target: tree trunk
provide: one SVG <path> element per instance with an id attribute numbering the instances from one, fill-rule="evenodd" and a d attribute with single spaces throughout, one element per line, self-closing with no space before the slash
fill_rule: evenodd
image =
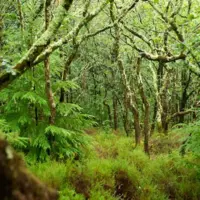
<path id="1" fill-rule="evenodd" d="M 36 63 L 33 61 L 37 60 L 37 58 L 46 48 L 50 41 L 54 36 L 56 32 L 59 28 L 61 26 L 62 22 L 66 15 L 66 11 L 68 11 L 73 1 L 74 0 L 63 0 L 56 10 L 55 14 L 53 19 L 49 25 L 47 30 L 38 38 L 25 55 L 21 60 L 19 60 L 17 64 L 12 68 L 12 73 L 8 72 L 10 71 L 3 70 L 3 72 L 0 72 L 0 91 L 5 88 L 13 81 L 17 78 L 19 78 L 26 70 L 31 68 L 33 66 L 45 60 L 46 56 L 46 54 L 38 61 Z M 59 47 L 60 46 L 56 46 L 55 49 L 50 49 L 53 51 Z"/>
<path id="2" fill-rule="evenodd" d="M 186 69 L 183 69 L 181 75 L 181 85 L 182 91 L 180 103 L 180 112 L 184 112 L 185 110 L 185 106 L 186 108 L 187 101 L 189 97 L 189 95 L 187 95 L 187 90 L 191 81 L 191 74 L 188 75 Z M 184 123 L 184 115 L 181 115 L 179 118 L 179 123 Z"/>
<path id="3" fill-rule="evenodd" d="M 149 143 L 150 127 L 150 105 L 148 101 L 147 96 L 145 94 L 144 87 L 140 70 L 141 64 L 141 58 L 138 58 L 137 61 L 136 67 L 139 91 L 143 104 L 145 108 L 144 119 L 143 126 L 144 126 L 143 130 L 144 140 L 144 150 L 147 155 L 149 155 Z"/>
<path id="4" fill-rule="evenodd" d="M 127 93 L 128 100 L 130 105 L 129 106 L 131 111 L 132 111 L 134 119 L 135 136 L 135 140 L 136 146 L 140 144 L 140 138 L 141 130 L 140 125 L 139 112 L 137 108 L 136 107 L 134 100 L 133 93 L 131 90 L 130 84 L 129 83 L 127 79 L 126 72 L 124 68 L 123 63 L 119 56 L 119 47 L 120 33 L 118 24 L 117 24 L 114 26 L 115 30 L 115 41 L 113 51 L 113 60 L 115 59 L 117 62 L 118 67 L 120 72 L 122 81 L 124 88 L 124 89 Z M 112 21 L 114 22 L 115 18 L 113 10 L 113 0 L 110 5 L 111 5 L 110 9 L 110 13 Z"/>
<path id="5" fill-rule="evenodd" d="M 52 90 L 51 86 L 50 71 L 50 67 L 49 58 L 47 58 L 47 60 L 46 58 L 44 62 L 45 70 L 45 81 L 46 93 L 47 97 L 50 110 L 50 113 L 49 122 L 51 125 L 55 124 L 56 112 L 56 105 L 54 99 Z"/>
<path id="6" fill-rule="evenodd" d="M 141 131 L 140 124 L 139 112 L 134 102 L 133 91 L 132 93 L 131 88 L 127 79 L 126 73 L 121 59 L 118 58 L 118 64 L 119 70 L 121 74 L 122 80 L 123 86 L 124 84 L 124 89 L 127 93 L 128 100 L 130 109 L 133 114 L 134 122 L 135 136 L 135 140 L 136 146 L 140 144 Z"/>
<path id="7" fill-rule="evenodd" d="M 58 198 L 58 192 L 47 187 L 43 184 L 36 178 L 28 172 L 22 160 L 12 149 L 8 144 L 7 142 L 1 139 L 0 140 L 0 194 L 0 199 L 3 200 L 57 200 Z"/>
<path id="8" fill-rule="evenodd" d="M 127 91 L 125 91 L 124 98 L 124 112 L 123 116 L 124 120 L 123 118 L 124 129 L 128 137 L 130 131 L 129 122 L 129 117 L 128 119 L 129 113 L 129 104 L 127 95 Z"/>
<path id="9" fill-rule="evenodd" d="M 140 125 L 139 112 L 132 106 L 131 105 L 131 110 L 133 114 L 134 122 L 135 136 L 135 140 L 136 146 L 135 144 L 136 148 L 139 144 L 140 146 L 141 138 L 141 129 Z"/>
<path id="10" fill-rule="evenodd" d="M 17 4 L 18 10 L 19 19 L 21 31 L 22 36 L 23 36 L 24 28 L 24 22 L 22 9 L 20 0 L 17 0 Z"/>
<path id="11" fill-rule="evenodd" d="M 180 112 L 184 112 L 185 110 L 186 105 L 187 101 L 186 95 L 187 96 L 184 92 L 182 95 L 182 96 L 180 104 Z M 184 115 L 180 115 L 179 119 L 179 123 L 184 123 Z"/>
<path id="12" fill-rule="evenodd" d="M 119 30 L 118 25 L 115 25 L 115 35 L 112 49 L 111 54 L 111 63 L 114 64 L 118 61 L 117 60 L 119 53 Z M 113 127 L 116 131 L 118 127 L 118 121 L 117 104 L 117 100 L 115 92 L 113 91 L 113 94 L 112 92 L 113 97 L 112 102 L 113 100 Z M 113 1 L 111 1 L 110 4 L 110 16 L 113 23 L 115 20 L 115 18 L 113 6 L 114 6 Z M 114 73 L 112 70 L 113 87 L 113 88 L 114 91 L 115 84 L 115 78 L 116 78 Z"/>
<path id="13" fill-rule="evenodd" d="M 112 127 L 112 117 L 110 105 L 106 102 L 107 95 L 107 91 L 108 91 L 106 87 L 105 89 L 105 94 L 103 102 L 104 105 L 107 109 L 108 116 L 110 127 L 111 129 Z"/>
<path id="14" fill-rule="evenodd" d="M 45 88 L 48 102 L 50 110 L 50 115 L 49 122 L 51 125 L 55 124 L 56 110 L 56 105 L 54 99 L 51 85 L 50 70 L 50 64 L 49 57 L 46 57 L 44 61 L 45 75 Z M 46 0 L 45 7 L 45 28 L 47 31 L 50 21 L 50 8 L 51 0 Z"/>
<path id="15" fill-rule="evenodd" d="M 3 15 L 2 17 L 0 13 L 0 52 L 3 46 Z"/>
<path id="16" fill-rule="evenodd" d="M 153 135 L 154 131 L 155 131 L 156 123 L 157 109 L 158 111 L 157 106 L 158 106 L 157 103 L 156 98 L 155 100 L 153 112 L 153 115 L 151 128 L 150 135 Z"/>
<path id="17" fill-rule="evenodd" d="M 162 130 L 166 135 L 168 131 L 168 118 L 167 120 L 168 114 L 168 104 L 167 99 L 168 99 L 165 93 L 163 93 L 161 98 L 162 102 L 162 106 L 163 110 L 161 115 L 162 125 Z"/>
<path id="18" fill-rule="evenodd" d="M 117 109 L 118 111 L 117 107 L 118 109 L 118 104 L 117 99 L 114 93 L 113 95 L 113 126 L 114 130 L 117 130 L 118 128 L 118 112 Z"/>
<path id="19" fill-rule="evenodd" d="M 150 68 L 152 72 L 153 78 L 153 84 L 156 98 L 155 96 L 156 101 L 155 104 L 156 107 L 154 107 L 154 112 L 155 122 L 152 122 L 157 126 L 157 130 L 159 133 L 162 132 L 162 124 L 161 120 L 162 108 L 162 104 L 160 94 L 160 88 L 161 82 L 159 74 L 160 74 L 160 69 L 159 69 L 161 66 L 159 63 L 159 68 L 158 67 L 157 74 L 155 71 L 152 66 Z"/>
<path id="20" fill-rule="evenodd" d="M 159 103 L 161 107 L 160 109 L 161 121 L 162 129 L 161 129 L 166 135 L 168 131 L 168 99 L 169 101 L 168 95 L 168 91 L 170 83 L 170 79 L 171 72 L 170 68 L 168 71 L 167 69 L 164 76 L 163 77 L 163 81 L 161 89 L 160 87 L 159 95 L 160 103 Z"/>

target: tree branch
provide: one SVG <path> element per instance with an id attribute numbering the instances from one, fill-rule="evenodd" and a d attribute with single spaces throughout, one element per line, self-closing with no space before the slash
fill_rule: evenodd
<path id="1" fill-rule="evenodd" d="M 8 72 L 7 70 L 3 70 L 3 72 L 0 72 L 0 90 L 7 86 L 7 85 L 22 74 L 28 69 L 31 67 L 33 62 L 36 58 L 46 47 L 49 43 L 51 39 L 59 28 L 63 20 L 66 15 L 66 11 L 68 11 L 73 1 L 74 0 L 63 0 L 56 10 L 54 17 L 50 24 L 48 28 L 32 46 L 23 58 L 11 69 L 13 73 Z"/>
<path id="2" fill-rule="evenodd" d="M 142 51 L 141 50 L 140 55 L 143 57 L 149 60 L 156 61 L 164 62 L 165 63 L 172 62 L 178 60 L 184 60 L 186 57 L 186 55 L 182 53 L 179 55 L 170 56 L 162 55 L 155 55 Z"/>

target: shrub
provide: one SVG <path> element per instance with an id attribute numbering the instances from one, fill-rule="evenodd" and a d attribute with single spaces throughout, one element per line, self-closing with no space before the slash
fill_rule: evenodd
<path id="1" fill-rule="evenodd" d="M 151 160 L 140 148 L 134 149 L 132 139 L 109 134 L 102 134 L 92 136 L 91 145 L 85 152 L 88 155 L 78 160 L 71 160 L 61 163 L 54 162 L 40 163 L 30 167 L 32 171 L 36 174 L 45 182 L 49 185 L 59 189 L 61 197 L 61 200 L 67 199 L 72 200 L 83 200 L 88 199 L 93 200 L 97 199 L 108 200 L 123 200 L 153 200 L 157 199 L 161 200 L 174 199 L 189 199 L 200 199 L 199 193 L 200 187 L 199 159 L 191 153 L 186 154 L 183 158 L 179 153 L 178 150 L 172 150 L 170 154 L 152 155 Z M 99 152 L 97 148 L 102 147 L 102 152 Z M 101 156 L 103 151 L 104 156 Z"/>
<path id="2" fill-rule="evenodd" d="M 38 163 L 34 165 L 30 166 L 30 170 L 38 177 L 49 186 L 53 187 L 54 188 L 60 189 L 65 182 L 66 180 L 66 171 L 67 169 L 64 163 L 60 163 L 53 161 L 44 163 Z"/>

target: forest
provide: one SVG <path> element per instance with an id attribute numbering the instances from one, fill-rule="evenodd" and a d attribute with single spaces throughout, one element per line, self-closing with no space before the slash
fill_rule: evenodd
<path id="1" fill-rule="evenodd" d="M 0 200 L 200 200 L 200 6 L 200 0 L 0 0 Z"/>

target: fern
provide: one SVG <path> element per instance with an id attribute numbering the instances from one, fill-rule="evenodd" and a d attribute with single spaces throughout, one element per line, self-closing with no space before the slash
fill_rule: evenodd
<path id="1" fill-rule="evenodd" d="M 66 104 L 59 104 L 57 108 L 57 110 L 60 114 L 61 115 L 66 117 L 67 116 L 70 114 L 74 114 L 82 110 L 82 108 L 76 104 L 64 103 Z"/>
<path id="2" fill-rule="evenodd" d="M 0 136 L 8 141 L 11 145 L 17 149 L 21 149 L 19 150 L 25 149 L 28 145 L 29 141 L 28 138 L 24 137 L 20 137 L 18 133 L 16 132 L 9 132 L 8 134 L 8 130 L 12 130 L 11 129 L 8 124 L 7 124 L 5 120 L 1 119 L 0 122 Z"/>
<path id="3" fill-rule="evenodd" d="M 193 152 L 193 153 L 195 156 L 200 157 L 200 121 L 197 121 L 197 122 L 189 124 L 190 125 L 185 125 L 184 128 L 181 129 L 182 132 L 185 133 L 189 134 L 181 148 L 181 149 L 185 151 L 185 153 L 189 152 Z"/>
<path id="4" fill-rule="evenodd" d="M 48 126 L 45 131 L 45 133 L 48 135 L 49 134 L 53 136 L 59 135 L 60 136 L 68 138 L 69 137 L 74 133 L 71 131 L 66 130 L 66 129 L 54 126 L 50 125 L 52 126 Z"/>
<path id="5" fill-rule="evenodd" d="M 18 135 L 20 134 L 16 133 L 9 133 L 8 135 L 7 133 L 5 137 L 12 146 L 16 148 L 14 149 L 19 149 L 21 150 L 26 149 L 29 145 L 29 139 L 26 137 L 22 137 Z"/>
<path id="6" fill-rule="evenodd" d="M 69 91 L 71 89 L 77 89 L 80 87 L 73 81 L 68 81 L 70 80 L 66 81 L 59 80 L 55 83 L 54 88 L 54 90 L 57 91 L 61 89 L 61 88 L 64 89 L 65 92 Z"/>
<path id="7" fill-rule="evenodd" d="M 41 74 L 42 72 L 42 66 L 37 68 L 38 75 L 34 77 L 31 72 L 27 72 L 16 81 L 15 87 L 10 87 L 2 92 L 4 97 L 0 96 L 0 101 L 4 103 L 4 105 L 0 107 L 2 113 L 5 120 L 0 122 L 2 128 L 4 124 L 4 134 L 10 142 L 14 145 L 16 149 L 22 148 L 28 161 L 45 161 L 50 158 L 60 159 L 64 159 L 82 155 L 82 148 L 88 144 L 88 138 L 84 135 L 82 130 L 87 127 L 95 124 L 93 116 L 82 113 L 83 109 L 79 105 L 70 103 L 59 103 L 57 99 L 55 98 L 57 105 L 56 121 L 54 126 L 49 126 L 49 118 L 50 112 L 45 93 L 44 82 L 44 78 Z M 64 81 L 55 80 L 53 85 L 55 94 L 62 88 L 66 91 L 70 89 L 77 89 L 78 85 L 73 81 Z M 23 90 L 20 88 L 23 83 Z M 37 111 L 37 117 L 36 114 L 36 109 Z"/>
<path id="8" fill-rule="evenodd" d="M 84 136 L 79 132 L 77 132 L 69 130 L 55 126 L 48 126 L 45 131 L 47 136 L 53 136 L 54 138 L 54 142 L 52 146 L 51 150 L 53 153 L 54 157 L 61 159 L 77 156 L 80 156 L 81 154 L 81 147 L 84 147 L 82 146 L 87 145 L 87 141 L 86 137 L 82 137 Z"/>
<path id="9" fill-rule="evenodd" d="M 23 100 L 30 103 L 35 104 L 37 104 L 41 106 L 47 105 L 47 104 L 46 100 L 41 97 L 38 95 L 33 91 L 28 91 L 30 92 L 18 92 L 13 95 L 12 99 L 16 102 L 18 100 Z"/>
<path id="10" fill-rule="evenodd" d="M 0 130 L 1 130 L 7 127 L 8 126 L 5 120 L 6 119 L 0 119 Z"/>

